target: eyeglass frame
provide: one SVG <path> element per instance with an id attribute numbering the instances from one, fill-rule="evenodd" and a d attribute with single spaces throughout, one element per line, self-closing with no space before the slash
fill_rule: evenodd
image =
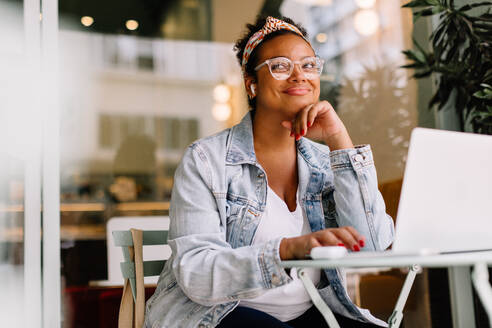
<path id="1" fill-rule="evenodd" d="M 316 58 L 320 63 L 320 67 L 321 67 L 318 73 L 317 74 L 318 77 L 320 77 L 322 73 L 324 65 L 324 59 L 322 59 L 318 56 L 314 56 L 309 56 L 305 57 L 301 60 L 294 61 L 287 57 L 282 56 L 266 59 L 266 60 L 255 67 L 254 70 L 257 71 L 262 67 L 267 64 L 270 73 L 274 79 L 279 80 L 285 80 L 289 78 L 292 74 L 294 70 L 295 65 L 298 64 L 300 65 L 302 61 L 306 59 L 307 58 Z M 275 76 L 271 69 L 270 63 L 275 59 L 279 59 L 277 58 L 282 58 L 286 59 L 292 63 L 293 64 L 290 71 L 289 75 L 284 79 L 280 79 L 276 77 Z M 305 74 L 306 74 L 302 68 L 301 66 L 301 71 Z M 307 78 L 311 81 L 312 79 Z"/>

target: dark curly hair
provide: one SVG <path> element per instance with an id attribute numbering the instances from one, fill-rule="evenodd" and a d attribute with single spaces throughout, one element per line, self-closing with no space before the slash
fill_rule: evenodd
<path id="1" fill-rule="evenodd" d="M 233 49 L 236 53 L 237 58 L 240 66 L 242 66 L 242 58 L 244 50 L 249 39 L 252 35 L 258 31 L 265 25 L 267 16 L 258 16 L 255 23 L 246 25 L 246 30 L 242 38 L 238 39 L 235 44 Z M 265 43 L 267 41 L 281 35 L 289 34 L 299 35 L 291 30 L 282 29 L 268 34 L 263 40 L 252 52 L 246 65 L 244 74 L 251 76 L 256 80 L 256 72 L 254 69 L 257 65 L 258 60 L 257 55 L 259 51 Z M 297 27 L 304 37 L 308 39 L 307 31 L 299 24 L 294 22 L 291 18 L 281 16 L 277 18 Z M 248 98 L 248 103 L 251 109 L 256 109 L 256 97 L 252 98 Z"/>

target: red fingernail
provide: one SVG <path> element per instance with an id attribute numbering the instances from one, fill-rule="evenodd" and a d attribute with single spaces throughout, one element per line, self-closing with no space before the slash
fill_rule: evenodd
<path id="1" fill-rule="evenodd" d="M 298 140 L 300 139 L 300 135 L 298 134 L 296 134 L 295 139 Z"/>
<path id="2" fill-rule="evenodd" d="M 364 240 L 360 240 L 359 243 L 360 247 L 364 247 L 365 245 L 365 241 Z"/>
<path id="3" fill-rule="evenodd" d="M 295 132 L 291 131 L 290 136 L 291 137 L 295 134 L 293 133 Z"/>
<path id="4" fill-rule="evenodd" d="M 304 129 L 301 129 L 301 135 L 304 135 L 304 131 L 305 133 Z"/>
<path id="5" fill-rule="evenodd" d="M 309 127 L 311 127 L 312 123 L 311 125 L 311 122 L 308 122 L 307 125 Z"/>
<path id="6" fill-rule="evenodd" d="M 345 244 L 341 243 L 339 243 L 338 246 L 342 246 L 345 247 Z"/>
<path id="7" fill-rule="evenodd" d="M 358 245 L 354 245 L 353 248 L 354 251 L 360 251 L 360 247 Z"/>

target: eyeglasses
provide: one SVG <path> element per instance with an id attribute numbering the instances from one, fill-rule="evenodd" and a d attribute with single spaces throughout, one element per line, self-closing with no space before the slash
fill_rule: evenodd
<path id="1" fill-rule="evenodd" d="M 317 78 L 321 75 L 323 67 L 324 61 L 318 57 L 312 56 L 314 57 L 306 57 L 299 61 L 293 61 L 288 58 L 284 57 L 277 57 L 265 60 L 264 62 L 255 67 L 255 71 L 257 71 L 263 66 L 267 64 L 271 74 L 275 79 L 280 80 L 285 80 L 290 77 L 294 69 L 294 64 L 299 64 L 302 71 L 307 79 L 313 79 Z"/>

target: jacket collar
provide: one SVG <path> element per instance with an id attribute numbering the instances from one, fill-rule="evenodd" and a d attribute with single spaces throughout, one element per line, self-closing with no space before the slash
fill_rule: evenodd
<path id="1" fill-rule="evenodd" d="M 226 164 L 241 164 L 245 163 L 256 164 L 257 162 L 255 153 L 254 148 L 253 135 L 252 114 L 250 110 L 243 118 L 240 123 L 232 127 L 231 132 L 231 138 L 228 146 L 226 158 Z"/>

